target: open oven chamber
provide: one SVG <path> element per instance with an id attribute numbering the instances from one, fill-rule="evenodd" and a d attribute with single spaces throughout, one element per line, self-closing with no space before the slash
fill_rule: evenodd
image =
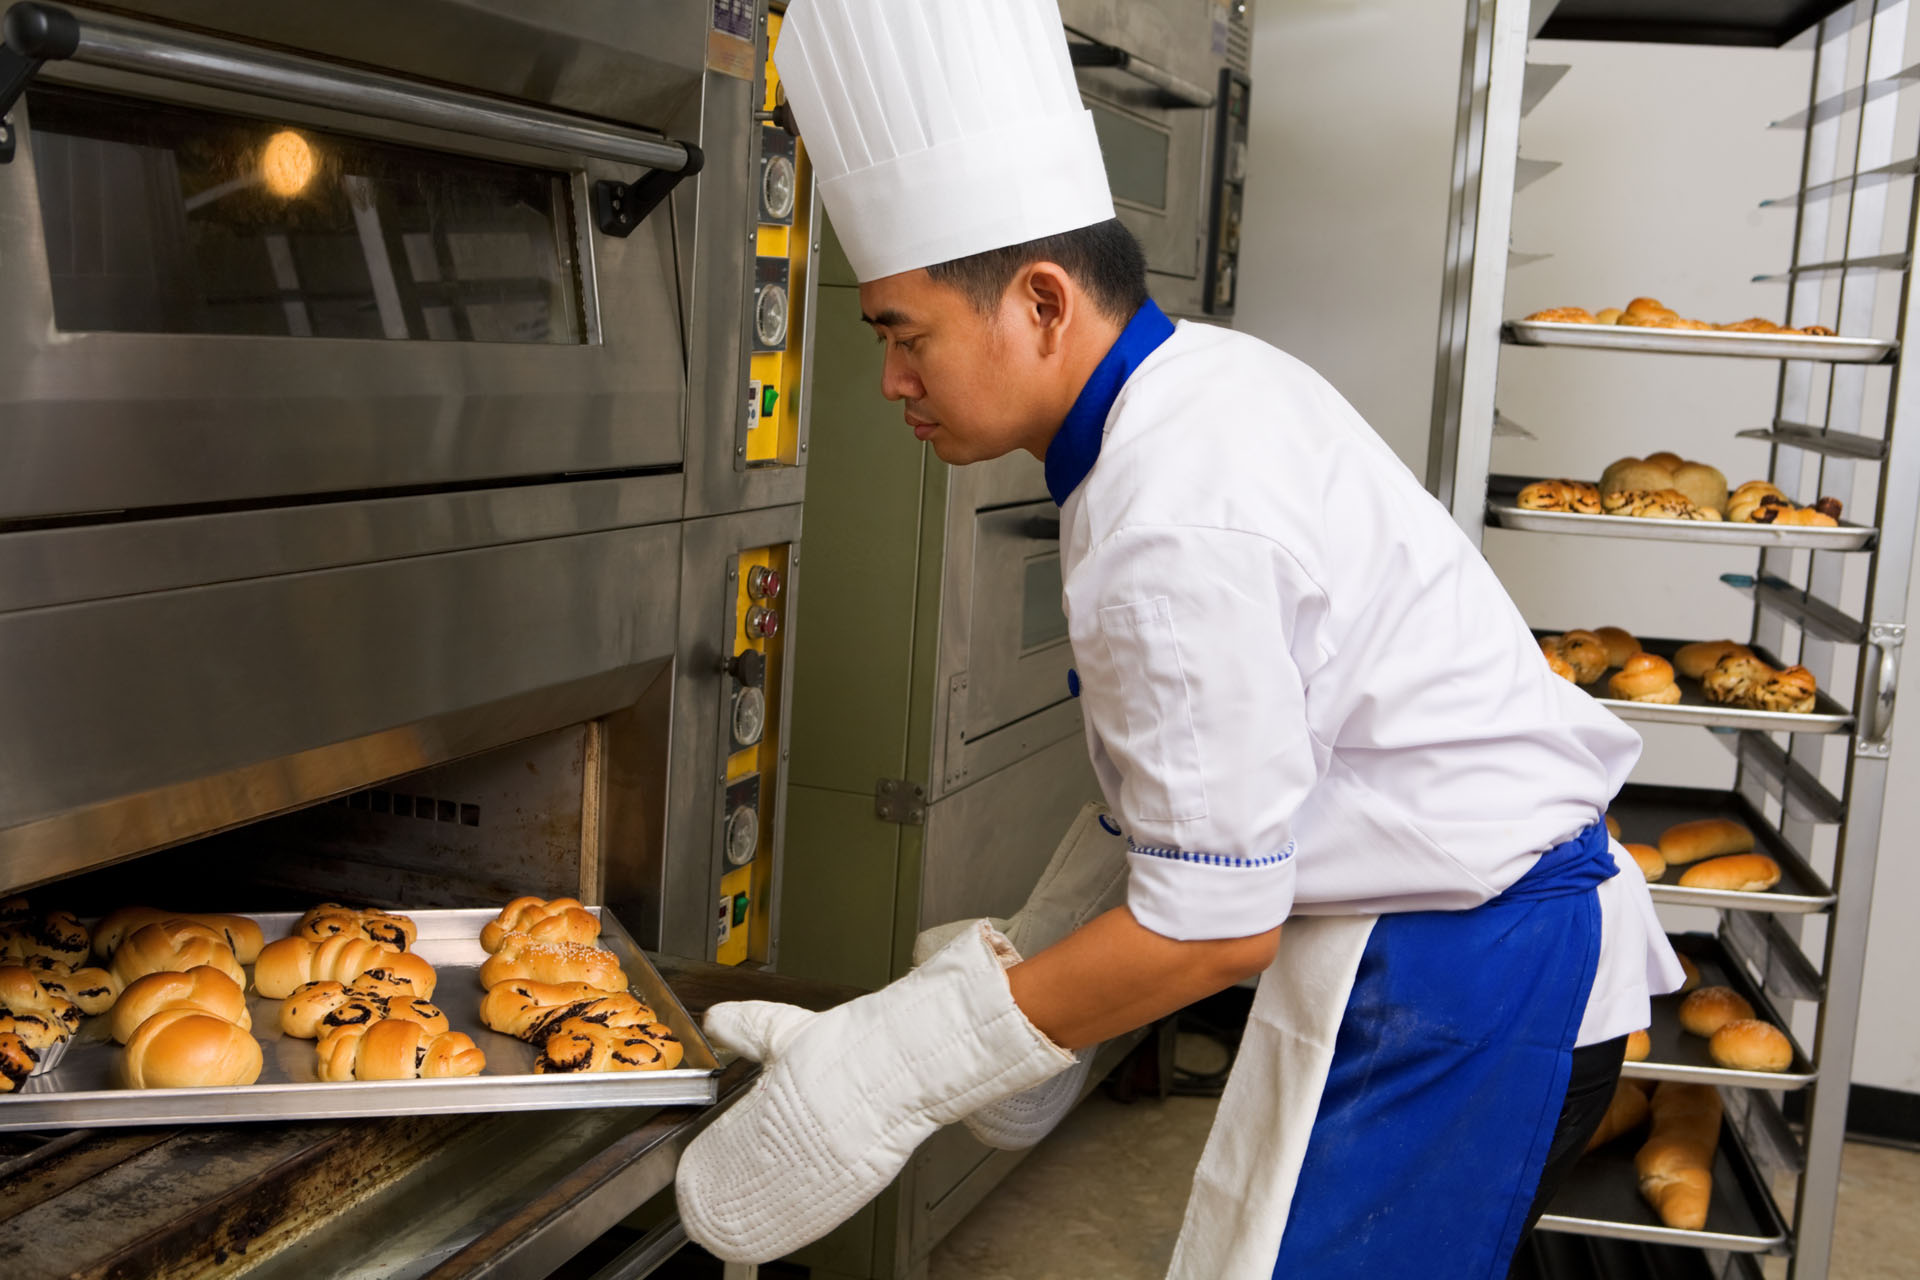
<path id="1" fill-rule="evenodd" d="M 398 908 L 493 907 L 524 892 L 606 904 L 695 1012 L 717 998 L 828 998 L 772 976 L 785 799 L 786 719 L 810 362 L 812 198 L 803 149 L 766 133 L 768 4 L 651 1 L 537 13 L 497 0 L 423 0 L 403 6 L 136 0 L 107 12 L 75 8 L 79 49 L 40 65 L 9 114 L 0 178 L 0 636 L 0 888 L 91 915 L 126 901 L 255 912 L 339 898 Z M 44 1135 L 0 1144 L 0 1272 L 546 1275 L 665 1186 L 699 1114 L 631 1108 Z M 607 183 L 636 200 L 649 177 L 697 153 L 705 164 L 623 234 L 608 232 Z M 784 331 L 760 333 L 763 275 L 783 262 Z M 723 1099 L 751 1078 L 737 1065 L 719 1081 Z M 671 1254 L 671 1222 L 642 1251 Z"/>

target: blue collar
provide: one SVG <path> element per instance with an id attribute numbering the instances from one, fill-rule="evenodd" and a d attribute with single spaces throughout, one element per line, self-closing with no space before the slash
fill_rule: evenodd
<path id="1" fill-rule="evenodd" d="M 1047 486 L 1056 505 L 1062 505 L 1092 470 L 1101 450 L 1107 419 L 1120 391 L 1138 366 L 1175 333 L 1175 326 L 1150 298 L 1142 304 L 1088 379 L 1047 450 L 1044 461 Z"/>

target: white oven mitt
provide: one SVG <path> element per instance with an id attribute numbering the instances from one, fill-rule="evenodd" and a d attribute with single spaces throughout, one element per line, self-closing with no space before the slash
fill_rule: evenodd
<path id="1" fill-rule="evenodd" d="M 1030 1023 L 1015 1004 L 1004 972 L 1021 957 L 985 920 L 975 921 L 916 971 L 878 991 L 821 1014 L 769 1001 L 716 1004 L 704 1021 L 710 1039 L 766 1066 L 749 1095 L 720 1115 L 685 1151 L 676 1176 L 679 1214 L 690 1238 L 726 1261 L 762 1262 L 783 1256 L 829 1232 L 887 1187 L 925 1137 L 969 1112 L 1056 1075 L 1076 1062 Z"/>
<path id="2" fill-rule="evenodd" d="M 991 921 L 1023 955 L 1037 954 L 1125 900 L 1128 876 L 1127 843 L 1103 806 L 1091 802 L 1084 807 L 1057 848 L 1025 905 L 1008 922 Z M 967 1127 L 982 1143 L 1000 1150 L 1021 1150 L 1036 1144 L 1062 1120 L 1079 1099 L 1099 1046 L 1083 1051 L 1074 1067 L 1025 1092 L 988 1104 L 962 1118 Z M 927 929 L 916 938 L 913 961 L 920 965 L 972 922 L 960 922 Z"/>

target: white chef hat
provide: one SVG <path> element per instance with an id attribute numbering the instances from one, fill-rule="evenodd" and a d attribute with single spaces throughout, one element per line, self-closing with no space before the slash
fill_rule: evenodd
<path id="1" fill-rule="evenodd" d="M 1115 216 L 1093 121 L 1079 97 L 1055 0 L 793 0 L 784 18 L 774 60 L 815 169 L 819 192 L 859 280 L 866 281 L 1087 226 Z"/>

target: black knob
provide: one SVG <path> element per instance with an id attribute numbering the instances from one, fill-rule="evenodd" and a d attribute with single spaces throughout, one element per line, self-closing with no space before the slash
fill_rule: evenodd
<path id="1" fill-rule="evenodd" d="M 766 658 L 759 650 L 748 649 L 735 656 L 728 665 L 727 669 L 732 676 L 743 685 L 749 687 L 760 687 L 764 685 L 766 672 Z"/>

